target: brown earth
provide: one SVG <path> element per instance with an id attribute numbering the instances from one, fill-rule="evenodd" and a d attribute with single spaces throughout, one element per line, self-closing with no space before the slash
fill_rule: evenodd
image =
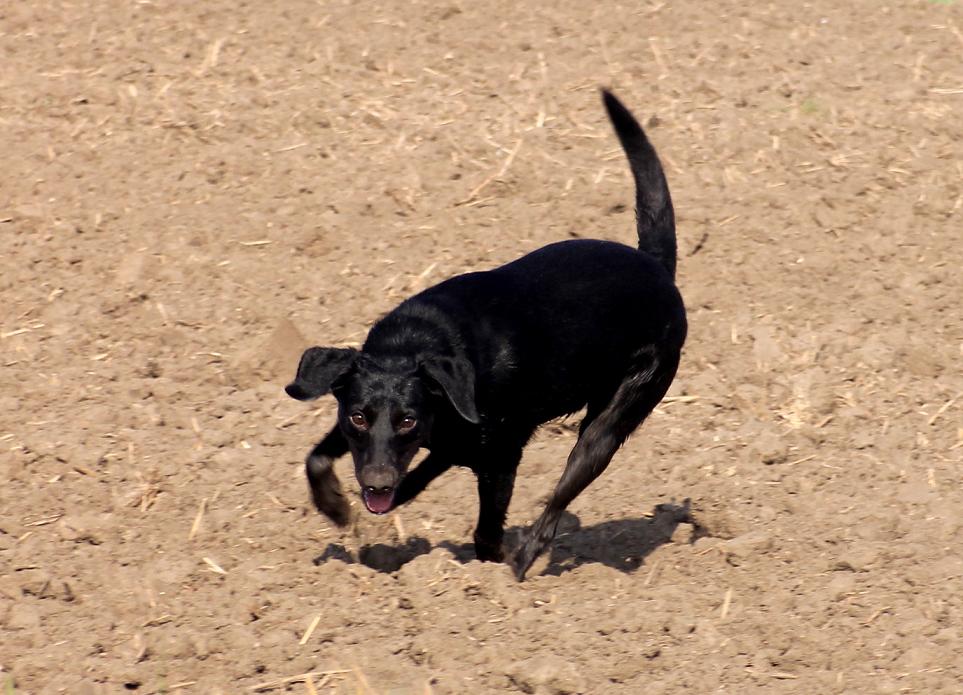
<path id="1" fill-rule="evenodd" d="M 61 3 L 37 0 L 0 7 L 0 292 L 0 477 L 0 683 L 4 693 L 235 693 L 256 687 L 298 693 L 639 693 L 643 692 L 956 693 L 963 678 L 963 493 L 961 209 L 963 202 L 963 1 L 877 2 L 552 3 L 140 2 Z M 475 562 L 469 542 L 476 505 L 471 475 L 454 471 L 393 517 L 360 516 L 353 531 L 341 533 L 308 507 L 302 455 L 333 420 L 329 399 L 308 407 L 282 394 L 303 346 L 358 343 L 371 323 L 402 297 L 454 273 L 493 266 L 549 242 L 579 235 L 633 242 L 630 176 L 594 89 L 609 83 L 645 122 L 666 163 L 679 217 L 680 279 L 692 326 L 683 366 L 670 397 L 572 508 L 550 558 L 519 585 L 505 566 Z M 573 442 L 574 419 L 547 426 L 527 450 L 509 520 L 515 530 L 533 521 Z"/>

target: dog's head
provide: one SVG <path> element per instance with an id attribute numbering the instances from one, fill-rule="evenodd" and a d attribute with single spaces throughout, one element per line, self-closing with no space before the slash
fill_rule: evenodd
<path id="1" fill-rule="evenodd" d="M 396 489 L 418 449 L 430 444 L 433 425 L 440 410 L 451 408 L 463 419 L 473 423 L 480 422 L 475 403 L 474 370 L 466 359 L 457 357 L 427 356 L 416 358 L 387 358 L 376 360 L 354 349 L 311 347 L 302 355 L 295 380 L 284 389 L 292 398 L 309 401 L 331 392 L 338 401 L 338 425 L 348 442 L 365 505 L 370 512 L 382 514 L 392 509 Z"/>

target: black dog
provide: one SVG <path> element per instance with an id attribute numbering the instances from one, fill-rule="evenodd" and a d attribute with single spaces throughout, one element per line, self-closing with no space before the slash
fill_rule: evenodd
<path id="1" fill-rule="evenodd" d="M 348 523 L 348 507 L 333 469 L 333 460 L 351 450 L 366 509 L 380 515 L 414 498 L 436 477 L 454 465 L 466 466 L 476 473 L 480 507 L 474 542 L 479 560 L 502 561 L 503 528 L 523 447 L 541 423 L 587 408 L 578 439 L 545 510 L 524 537 L 512 560 L 519 581 L 553 538 L 562 510 L 606 468 L 615 452 L 663 398 L 676 372 L 687 328 L 684 305 L 674 283 L 676 259 L 675 221 L 669 191 L 658 157 L 635 118 L 610 92 L 602 91 L 605 106 L 630 163 L 636 186 L 638 250 L 611 241 L 575 240 L 552 244 L 496 269 L 453 277 L 408 299 L 373 326 L 361 350 L 313 347 L 302 355 L 295 381 L 285 389 L 291 397 L 305 401 L 332 392 L 338 401 L 338 423 L 306 458 L 307 475 L 316 507 L 338 524 Z M 406 472 L 415 453 L 423 446 L 431 452 L 415 469 Z"/>

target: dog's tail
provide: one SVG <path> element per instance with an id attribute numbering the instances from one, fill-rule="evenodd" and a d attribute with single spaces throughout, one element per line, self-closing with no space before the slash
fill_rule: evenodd
<path id="1" fill-rule="evenodd" d="M 668 187 L 659 158 L 638 122 L 626 107 L 608 90 L 602 89 L 603 100 L 611 121 L 629 161 L 636 186 L 636 215 L 639 250 L 658 259 L 674 279 L 677 253 L 674 212 Z"/>

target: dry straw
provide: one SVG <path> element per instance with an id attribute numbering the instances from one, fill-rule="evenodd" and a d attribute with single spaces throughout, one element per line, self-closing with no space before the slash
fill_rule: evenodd
<path id="1" fill-rule="evenodd" d="M 261 683 L 250 687 L 251 692 L 260 692 L 282 688 L 293 683 L 306 682 L 311 682 L 311 688 L 322 687 L 329 681 L 332 676 L 340 675 L 353 672 L 347 668 L 338 670 L 318 671 L 308 672 Z M 316 678 L 322 679 L 317 685 L 312 681 Z"/>

